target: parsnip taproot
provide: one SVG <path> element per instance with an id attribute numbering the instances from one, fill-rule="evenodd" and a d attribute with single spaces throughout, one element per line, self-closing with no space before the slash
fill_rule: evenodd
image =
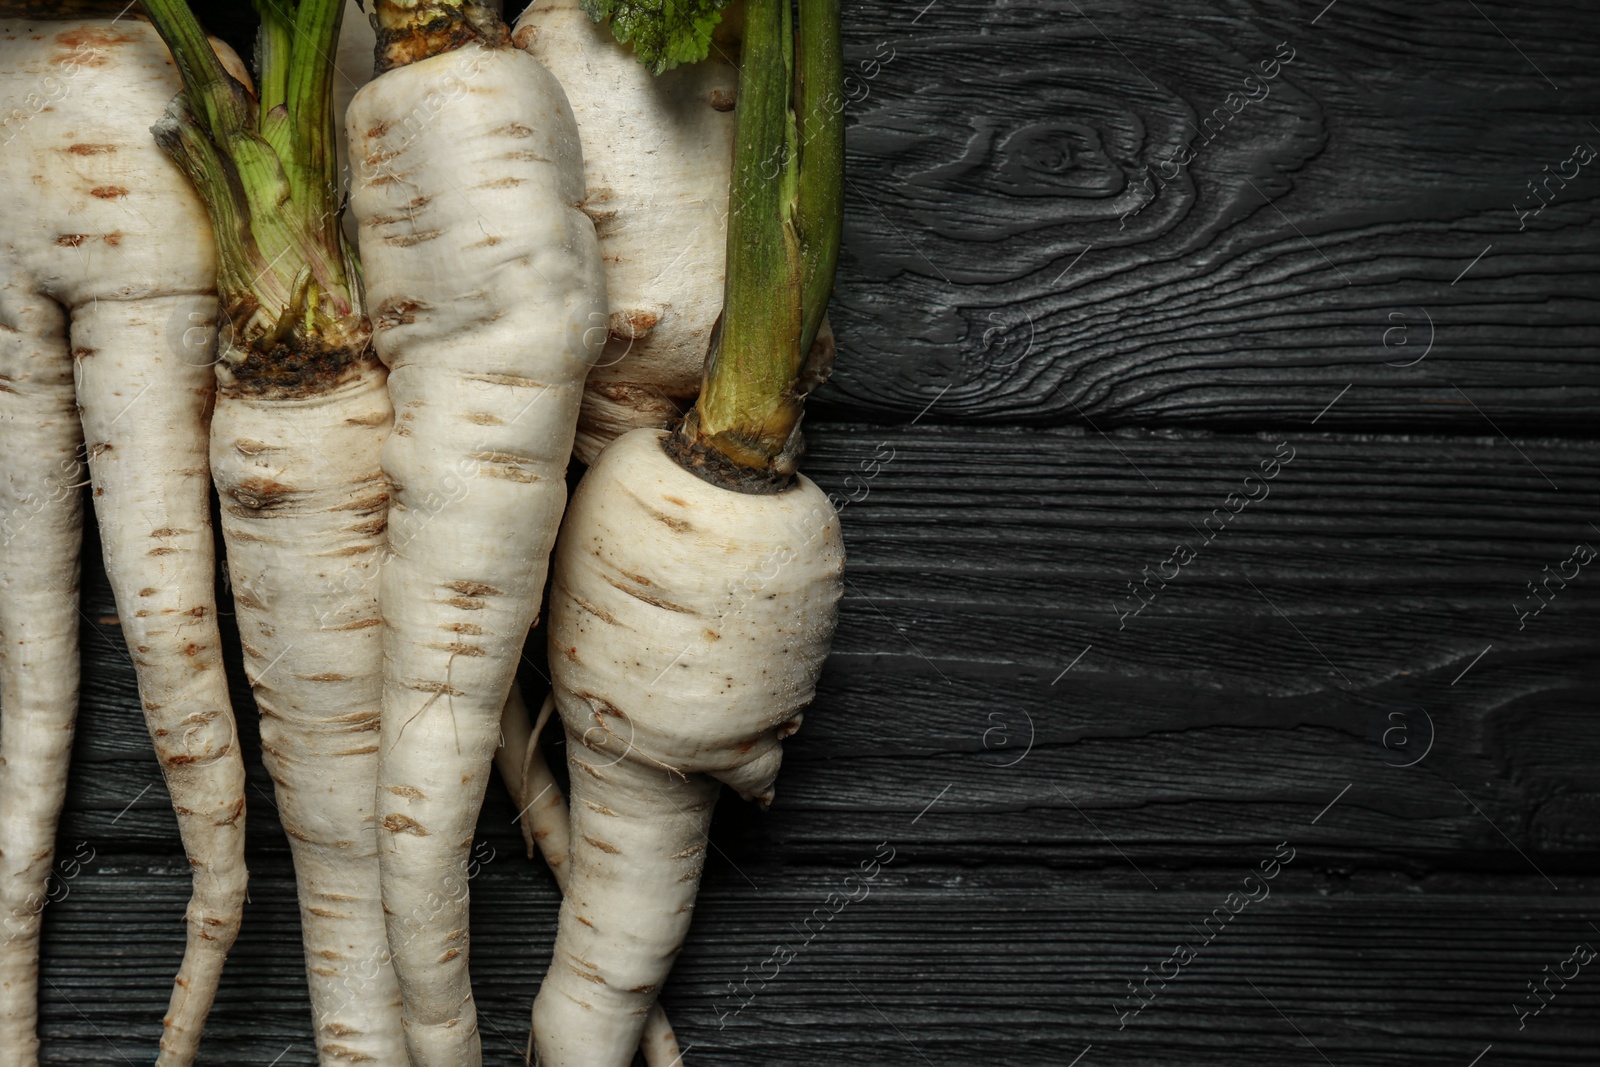
<path id="1" fill-rule="evenodd" d="M 842 73 L 838 0 L 800 0 L 796 27 L 788 0 L 752 0 L 747 4 L 729 223 L 723 316 L 697 403 L 676 431 L 634 430 L 613 441 L 586 473 L 564 521 L 553 571 L 549 644 L 556 705 L 566 729 L 571 788 L 571 867 L 552 964 L 533 1008 L 534 1042 L 542 1067 L 625 1067 L 689 926 L 720 784 L 767 805 L 773 798 L 783 739 L 797 729 L 826 657 L 841 595 L 844 555 L 837 515 L 822 490 L 796 472 L 805 392 L 822 374 L 805 356 L 821 323 L 837 260 L 843 175 L 842 120 L 818 102 L 837 92 Z"/>
<path id="2" fill-rule="evenodd" d="M 542 1065 L 626 1065 L 689 926 L 719 784 L 730 784 L 741 796 L 770 802 L 781 757 L 781 739 L 797 727 L 828 649 L 841 582 L 843 550 L 834 513 L 823 492 L 803 477 L 781 494 L 748 495 L 703 481 L 662 450 L 666 432 L 640 429 L 608 445 L 575 494 L 558 548 L 552 592 L 550 647 L 556 702 L 567 731 L 571 789 L 571 866 L 554 959 L 535 1006 L 533 1026 Z M 731 578 L 770 574 L 754 596 Z"/>
<path id="3" fill-rule="evenodd" d="M 159 1065 L 192 1064 L 228 951 L 238 933 L 245 893 L 243 771 L 217 630 L 206 439 L 215 343 L 215 256 L 205 212 L 181 173 L 158 150 L 147 132 L 180 84 L 167 50 L 149 25 L 117 4 L 58 21 L 13 19 L 0 23 L 0 67 L 9 106 L 13 87 L 45 91 L 51 102 L 15 125 L 11 144 L 0 156 L 0 182 L 8 207 L 5 250 L 12 338 L 50 342 L 32 352 L 11 345 L 24 363 L 7 371 L 6 401 L 42 404 L 47 380 L 76 396 L 107 572 L 138 681 L 144 712 L 176 811 L 193 878 L 185 952 L 164 1026 Z M 77 622 L 71 610 L 77 575 L 57 574 L 52 560 L 76 560 L 77 537 L 46 514 L 16 532 L 23 541 L 46 532 L 55 540 L 38 562 L 6 550 L 7 566 L 45 567 L 11 579 L 56 587 L 32 625 Z M 55 746 L 48 758 L 4 748 L 6 782 L 32 781 L 32 802 L 59 805 L 71 719 L 62 704 L 64 728 L 37 734 Z M 18 1033 L 33 996 L 32 979 L 17 980 L 7 967 L 0 1063 L 32 1062 L 32 1023 Z M 76 680 L 76 663 L 40 664 L 25 655 L 18 665 L 37 673 L 0 697 L 6 737 L 28 717 L 12 700 L 38 685 L 65 693 Z M 78 460 L 37 446 L 14 452 L 10 480 L 62 476 Z M 63 483 L 50 498 L 50 511 L 76 514 L 77 487 Z M 27 856 L 49 868 L 48 851 L 0 842 L 8 863 Z M 38 410 L 33 434 L 76 433 L 76 428 Z M 7 831 L 33 826 L 11 802 L 0 801 Z M 242 65 L 226 46 L 212 40 L 222 62 L 244 77 Z M 29 598 L 14 598 L 15 585 L 0 597 L 5 609 L 25 608 Z M 8 965 L 21 945 L 31 935 L 6 942 Z"/>
<path id="4" fill-rule="evenodd" d="M 389 492 L 378 458 L 392 417 L 383 368 L 373 352 L 354 261 L 340 233 L 330 107 L 333 51 L 345 0 L 265 3 L 258 48 L 260 98 L 226 73 L 198 43 L 198 28 L 182 0 L 143 0 L 181 68 L 185 90 L 155 129 L 156 139 L 202 193 L 218 248 L 218 289 L 225 318 L 210 448 L 246 669 L 260 711 L 263 752 L 294 859 L 317 1047 L 323 1063 L 403 1063 L 398 988 L 385 958 L 372 954 L 384 941 L 373 808 L 382 677 L 382 640 L 374 574 L 384 546 Z"/>
<path id="5" fill-rule="evenodd" d="M 554 696 L 547 696 L 536 719 L 531 718 L 518 686 L 513 683 L 502 718 L 502 744 L 495 754 L 496 765 L 518 810 L 517 822 L 522 830 L 529 860 L 538 851 L 544 858 L 564 895 L 568 883 L 570 844 L 569 812 L 565 799 L 541 749 L 539 739 L 554 712 Z M 640 1051 L 648 1067 L 678 1067 L 683 1057 L 675 1032 L 659 1002 L 651 1008 L 640 1039 Z"/>
<path id="6" fill-rule="evenodd" d="M 378 352 L 387 365 L 397 420 L 382 461 L 394 489 L 380 599 L 384 621 L 385 675 L 377 804 L 389 943 L 405 1004 L 405 1042 L 414 1064 L 442 1067 L 482 1062 L 469 974 L 469 921 L 466 883 L 472 838 L 498 737 L 501 712 L 541 597 L 550 553 L 566 499 L 565 476 L 584 379 L 603 342 L 606 305 L 603 268 L 591 221 L 577 209 L 584 197 L 581 148 L 562 87 L 534 58 L 514 47 L 498 15 L 476 0 L 375 0 L 371 8 L 379 42 L 379 75 L 356 95 L 348 112 L 356 215 Z"/>
<path id="7" fill-rule="evenodd" d="M 38 1062 L 37 1003 L 40 922 L 53 861 L 56 830 L 65 794 L 78 697 L 78 571 L 82 535 L 80 429 L 73 408 L 72 378 L 63 308 L 32 285 L 21 263 L 5 262 L 0 292 L 0 442 L 9 456 L 27 458 L 0 468 L 0 721 L 0 1009 L 0 1066 L 31 1067 Z"/>

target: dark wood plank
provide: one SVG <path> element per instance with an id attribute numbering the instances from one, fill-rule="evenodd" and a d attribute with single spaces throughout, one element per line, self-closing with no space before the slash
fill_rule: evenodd
<path id="1" fill-rule="evenodd" d="M 1002 860 L 1023 839 L 1042 861 L 1116 863 L 1118 855 L 1072 805 L 1103 812 L 1122 849 L 1157 862 L 1209 861 L 1259 834 L 1262 804 L 1310 816 L 1348 785 L 1351 796 L 1303 842 L 1359 862 L 1416 870 L 1465 864 L 1528 869 L 1504 837 L 1554 871 L 1600 857 L 1600 726 L 1593 717 L 1600 585 L 1585 567 L 1521 630 L 1514 606 L 1535 604 L 1526 584 L 1560 568 L 1579 543 L 1600 544 L 1586 504 L 1600 492 L 1600 445 L 1537 441 L 1126 433 L 1110 439 L 1084 433 L 827 427 L 814 433 L 808 469 L 840 497 L 866 496 L 843 510 L 850 566 L 840 629 L 819 698 L 787 751 L 788 767 L 771 817 L 749 817 L 750 849 L 820 856 L 879 832 L 866 817 L 916 812 L 937 794 L 952 817 L 922 824 L 917 843 L 946 857 Z M 75 786 L 63 832 L 77 839 L 166 842 L 172 824 L 132 696 L 131 670 L 114 629 L 89 645 L 104 691 L 118 699 L 84 713 L 78 765 L 95 765 Z M 270 783 L 255 769 L 249 825 L 272 831 Z M 1129 583 L 1147 576 L 1152 604 L 1135 616 Z M 255 753 L 249 696 L 238 689 L 246 748 Z M 1263 498 L 1232 515 L 1224 502 L 1247 488 Z M 527 684 L 538 693 L 542 648 L 532 643 Z M 1196 554 L 1185 567 L 1169 563 L 1179 543 Z M 1264 482 L 1260 465 L 1294 454 Z M 104 596 L 99 579 L 89 580 L 90 602 Z"/>
<path id="2" fill-rule="evenodd" d="M 838 375 L 818 396 L 807 472 L 842 496 L 851 570 L 836 649 L 769 813 L 723 803 L 692 935 L 665 995 L 695 1064 L 1319 1064 L 1447 1067 L 1587 1063 L 1600 1036 L 1600 988 L 1587 969 L 1520 1031 L 1515 1008 L 1582 941 L 1600 945 L 1600 726 L 1594 721 L 1600 588 L 1587 565 L 1535 616 L 1527 587 L 1600 538 L 1597 346 L 1597 189 L 1590 166 L 1522 229 L 1514 206 L 1581 141 L 1600 144 L 1592 118 L 1600 43 L 1585 5 L 1334 4 L 1179 2 L 849 4 L 851 183 L 835 325 L 843 340 Z M 180 951 L 189 878 L 109 598 L 92 551 L 84 588 L 84 704 L 59 855 L 96 853 L 45 917 L 44 1063 L 148 1063 Z M 230 634 L 231 667 L 250 772 L 251 903 L 210 1030 L 203 1063 L 312 1064 L 292 874 Z M 474 962 L 490 1064 L 516 1064 L 553 932 L 556 896 L 545 872 L 523 859 L 504 790 L 492 785 L 479 833 L 496 854 L 474 886 Z M 1282 840 L 1296 861 L 1139 1015 L 1118 1028 L 1130 982 L 1159 967 Z M 756 973 L 882 841 L 897 858 L 731 1020 L 729 987 Z M 1296 49 L 1266 97 L 1223 122 L 1212 112 L 1282 40 Z M 1263 498 L 1211 526 L 1283 440 L 1296 449 Z M 1199 156 L 1138 212 L 1140 175 L 1191 140 Z M 1167 565 L 1180 542 L 1195 553 L 1136 616 L 1127 585 Z M 248 11 L 209 4 L 218 26 L 248 52 Z M 536 634 L 524 680 L 535 691 L 544 657 Z"/>
<path id="3" fill-rule="evenodd" d="M 1414 878 L 1326 869 L 1299 855 L 1225 923 L 1215 913 L 1277 844 L 1263 840 L 1223 866 L 1157 874 L 1156 890 L 1131 869 L 1065 872 L 1010 865 L 954 869 L 899 855 L 864 884 L 843 882 L 875 850 L 845 851 L 818 867 L 757 868 L 712 856 L 690 943 L 674 972 L 665 1000 L 695 1064 L 783 1064 L 1066 1063 L 1092 1044 L 1086 1063 L 1127 1065 L 1321 1062 L 1308 1042 L 1336 1063 L 1460 1067 L 1493 1043 L 1495 1063 L 1540 1065 L 1581 1063 L 1600 1033 L 1600 984 L 1576 978 L 1519 1032 L 1515 1008 L 1547 965 L 1554 971 L 1578 943 L 1600 941 L 1589 920 L 1600 901 L 1600 881 L 1568 880 L 1559 894 L 1522 875 Z M 108 855 L 78 879 L 69 898 L 51 909 L 45 1032 L 48 1065 L 148 1063 L 165 1003 L 165 980 L 182 946 L 178 924 L 153 912 L 180 913 L 188 875 L 176 866 Z M 204 1063 L 312 1065 L 291 881 L 281 868 L 254 878 L 249 918 L 209 1028 Z M 500 855 L 474 882 L 474 968 L 484 1023 L 486 1064 L 520 1064 L 529 1003 L 547 964 L 556 902 L 547 878 L 514 855 Z M 1133 1016 L 1128 983 L 1159 972 L 1178 944 L 1190 944 L 1197 957 Z M 786 964 L 768 963 L 782 945 Z"/>
<path id="4" fill-rule="evenodd" d="M 851 566 L 842 624 L 820 697 L 793 740 L 772 812 L 728 802 L 718 811 L 707 893 L 668 999 L 699 1063 L 1067 1061 L 1092 1042 L 1097 1062 L 1215 1064 L 1316 1059 L 1248 983 L 1253 982 L 1336 1062 L 1461 1065 L 1492 1041 L 1511 1063 L 1563 1064 L 1599 1035 L 1589 987 L 1578 982 L 1521 1034 L 1511 1004 L 1584 934 L 1600 888 L 1594 815 L 1600 803 L 1600 729 L 1592 716 L 1599 595 L 1587 568 L 1520 632 L 1510 604 L 1579 541 L 1599 542 L 1586 510 L 1600 489 L 1600 445 L 1556 441 L 1294 434 L 1267 497 L 1243 508 L 1123 630 L 1111 605 L 1129 581 L 1185 540 L 1286 440 L 1281 436 L 825 426 L 813 432 L 807 469 L 841 498 Z M 101 578 L 92 559 L 85 584 L 89 678 L 63 856 L 83 842 L 101 852 L 47 919 L 48 1063 L 119 1062 L 107 1039 L 136 1061 L 152 1045 L 180 948 L 187 870 L 141 724 Z M 252 904 L 213 1029 L 208 1062 L 311 1063 L 289 863 L 240 693 L 250 764 Z M 547 954 L 556 898 L 543 871 L 521 859 L 508 801 L 494 785 L 481 830 L 498 855 L 475 888 L 476 978 L 485 1000 L 491 1062 L 511 1063 Z M 1281 840 L 1298 850 L 1291 877 L 1140 1020 L 1119 1032 L 1111 1002 Z M 882 889 L 852 908 L 725 1029 L 717 1000 L 885 840 L 897 851 Z"/>
<path id="5" fill-rule="evenodd" d="M 1319 4 L 1206 0 L 1012 4 L 946 0 L 931 5 L 869 0 L 847 10 L 848 57 L 854 72 L 845 253 L 832 317 L 842 345 L 838 371 L 825 399 L 835 412 L 915 414 L 937 399 L 927 419 L 1180 424 L 1258 428 L 1302 423 L 1351 386 L 1320 426 L 1427 428 L 1488 434 L 1486 415 L 1503 428 L 1591 435 L 1600 400 L 1596 163 L 1544 194 L 1551 205 L 1524 224 L 1512 204 L 1537 208 L 1527 185 L 1558 171 L 1578 143 L 1600 146 L 1583 104 L 1597 88 L 1600 35 L 1574 31 L 1594 18 L 1585 4 L 1339 4 L 1311 24 Z M 1264 84 L 1258 76 L 1283 41 L 1294 57 Z M 1160 188 L 1146 174 L 1172 178 L 1178 165 L 1160 166 L 1192 144 L 1194 160 Z"/>

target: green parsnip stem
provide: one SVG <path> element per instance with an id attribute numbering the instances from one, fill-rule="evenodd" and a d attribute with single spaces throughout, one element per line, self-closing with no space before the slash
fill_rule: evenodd
<path id="1" fill-rule="evenodd" d="M 727 242 L 727 267 L 722 324 L 708 362 L 703 389 L 678 438 L 686 445 L 722 454 L 739 466 L 785 478 L 794 469 L 793 446 L 804 404 L 796 388 L 802 367 L 804 269 L 795 217 L 800 164 L 791 100 L 793 32 L 787 3 L 753 0 L 746 7 Z"/>
<path id="2" fill-rule="evenodd" d="M 571 868 L 552 965 L 533 1007 L 534 1042 L 541 1067 L 624 1067 L 688 930 L 720 782 L 765 805 L 773 801 L 783 739 L 798 729 L 831 643 L 842 588 L 843 548 L 837 515 L 818 486 L 794 472 L 804 394 L 810 383 L 801 338 L 822 312 L 806 300 L 829 289 L 839 230 L 822 214 L 839 204 L 842 154 L 824 149 L 807 161 L 790 105 L 793 45 L 789 0 L 755 0 L 747 6 L 722 327 L 698 404 L 675 436 L 639 429 L 612 441 L 585 476 L 563 522 L 551 593 L 550 655 L 556 703 L 567 732 L 572 799 Z M 830 70 L 837 73 L 837 5 L 807 12 L 800 15 L 811 45 L 799 57 L 804 97 L 828 99 Z M 842 119 L 823 108 L 811 129 L 825 140 Z"/>
<path id="3" fill-rule="evenodd" d="M 385 537 L 389 492 L 378 458 L 392 417 L 383 370 L 371 349 L 354 256 L 342 242 L 335 197 L 328 73 L 345 0 L 276 0 L 262 4 L 265 109 L 216 62 L 182 0 L 146 0 L 145 7 L 176 58 L 186 88 L 154 130 L 158 142 L 197 186 L 210 214 L 218 252 L 218 291 L 225 317 L 210 454 L 246 666 L 262 718 L 262 747 L 296 865 L 316 1040 L 323 1063 L 404 1063 L 397 984 L 386 962 L 368 970 L 374 947 L 384 945 L 373 803 L 382 679 L 382 638 L 375 577 Z"/>
<path id="4" fill-rule="evenodd" d="M 824 319 L 834 282 L 842 236 L 844 180 L 843 63 L 839 0 L 799 0 L 794 110 L 800 164 L 796 190 L 796 227 L 804 263 L 803 270 L 801 351 L 810 354 Z M 813 369 L 825 377 L 827 367 Z"/>

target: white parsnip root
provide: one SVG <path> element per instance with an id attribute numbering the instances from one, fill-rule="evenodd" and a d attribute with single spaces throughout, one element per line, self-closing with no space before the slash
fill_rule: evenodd
<path id="1" fill-rule="evenodd" d="M 584 379 L 604 339 L 605 279 L 592 224 L 576 207 L 583 200 L 582 149 L 561 86 L 535 59 L 512 46 L 503 24 L 473 3 L 453 5 L 456 31 L 480 40 L 429 56 L 429 45 L 445 36 L 437 22 L 414 25 L 414 9 L 381 1 L 374 5 L 383 73 L 358 93 L 348 113 L 357 217 L 378 351 L 388 365 L 397 423 L 384 451 L 384 467 L 395 489 L 381 587 L 385 643 L 382 755 L 377 789 L 384 900 L 391 953 L 405 1003 L 405 1039 L 413 1064 L 436 1067 L 479 1064 L 482 1057 L 469 976 L 468 868 L 474 831 L 498 738 L 501 712 L 538 606 L 566 495 L 565 476 Z"/>
<path id="2" fill-rule="evenodd" d="M 203 195 L 217 246 L 219 295 L 225 330 L 219 357 L 210 454 L 246 671 L 260 712 L 263 753 L 294 860 L 316 1043 L 322 1063 L 403 1063 L 398 986 L 385 958 L 374 807 L 382 685 L 382 637 L 376 574 L 385 544 L 389 491 L 379 456 L 392 419 L 384 368 L 373 351 L 354 261 L 339 228 L 330 103 L 333 54 L 345 0 L 264 5 L 257 51 L 260 97 L 220 68 L 182 0 L 143 0 L 144 8 L 174 53 L 185 87 L 153 130 L 158 143 Z"/>
<path id="3" fill-rule="evenodd" d="M 604 28 L 591 22 L 576 0 L 534 0 L 517 20 L 513 38 L 547 66 L 567 90 L 582 136 L 587 195 L 583 208 L 594 221 L 605 258 L 609 301 L 609 337 L 584 392 L 575 455 L 588 464 L 610 440 L 636 427 L 664 427 L 692 402 L 698 390 L 713 328 L 721 311 L 729 180 L 732 165 L 738 46 L 736 10 L 719 25 L 707 59 L 654 76 Z"/>
<path id="4" fill-rule="evenodd" d="M 0 186 L 7 196 L 7 309 L 0 332 L 23 362 L 0 373 L 4 401 L 31 406 L 32 434 L 57 434 L 57 451 L 78 434 L 44 404 L 71 404 L 73 376 L 107 569 L 155 749 L 168 783 L 193 878 L 185 952 L 163 1029 L 158 1065 L 193 1064 L 226 958 L 239 929 L 244 899 L 244 774 L 223 666 L 216 616 L 206 426 L 213 385 L 216 262 L 209 222 L 197 196 L 147 133 L 180 84 L 170 56 L 152 26 L 113 8 L 103 18 L 0 22 L 0 69 L 4 84 L 49 94 L 33 115 L 5 104 L 11 143 L 0 156 Z M 78 511 L 78 479 L 74 474 L 44 496 L 37 485 L 27 493 L 43 510 L 7 537 L 6 570 L 14 582 L 41 586 L 45 602 L 33 605 L 17 584 L 0 593 L 1 612 L 28 611 L 25 623 L 1 622 L 9 664 L 29 671 L 2 695 L 5 789 L 26 782 L 27 801 L 0 800 L 6 832 L 43 830 L 19 805 L 58 806 L 66 775 L 75 662 L 48 663 L 10 650 L 35 644 L 27 630 L 55 626 L 75 638 L 77 532 L 60 524 Z M 7 947 L 0 1063 L 33 1063 L 32 1011 L 33 979 L 9 973 L 33 943 L 42 896 Z M 11 484 L 77 471 L 77 455 L 54 456 L 41 440 L 12 449 Z M 6 865 L 30 856 L 41 894 L 49 862 L 48 839 L 39 847 L 3 840 Z M 31 689 L 58 692 L 54 724 L 27 706 Z M 211 41 L 220 61 L 243 78 L 243 67 L 227 46 Z M 33 753 L 16 749 L 13 733 L 35 733 Z"/>
<path id="5" fill-rule="evenodd" d="M 0 722 L 0 1010 L 0 1066 L 34 1067 L 38 1058 L 37 1009 L 39 930 L 51 869 L 57 825 L 65 795 L 78 698 L 78 572 L 82 531 L 80 442 L 62 308 L 35 288 L 16 263 L 7 263 L 0 289 L 0 444 L 8 456 L 22 459 L 0 465 Z"/>
<path id="6" fill-rule="evenodd" d="M 213 346 L 183 347 L 180 335 L 215 317 L 215 293 L 128 300 L 103 299 L 75 311 L 72 329 L 80 405 L 106 566 L 130 653 L 137 669 L 141 702 L 177 814 L 194 887 L 187 915 L 188 942 L 164 1028 L 160 1065 L 193 1064 L 227 955 L 239 931 L 246 890 L 244 851 L 245 775 L 224 669 L 214 601 L 215 573 L 207 458 L 207 410 L 213 394 L 214 371 L 201 357 Z M 196 234 L 200 245 L 189 253 L 209 282 L 212 254 L 204 213 L 175 170 L 157 157 L 173 188 L 167 192 L 188 217 L 172 217 L 156 232 Z"/>
<path id="7" fill-rule="evenodd" d="M 294 859 L 317 1045 L 324 1062 L 403 1063 L 398 1024 L 398 989 L 388 966 L 373 966 L 374 946 L 384 945 L 372 789 L 376 774 L 381 698 L 382 635 L 375 572 L 383 550 L 388 491 L 378 457 L 392 416 L 381 367 L 371 358 L 354 360 L 337 381 L 307 392 L 251 390 L 223 366 L 212 430 L 211 468 L 222 505 L 222 525 L 245 664 L 260 713 L 263 754 Z"/>
<path id="8" fill-rule="evenodd" d="M 719 781 L 746 797 L 771 802 L 783 738 L 797 729 L 828 650 L 842 588 L 843 548 L 836 514 L 821 490 L 802 476 L 787 491 L 758 496 L 721 488 L 685 470 L 662 449 L 662 432 L 638 429 L 613 442 L 586 475 L 571 504 L 557 551 L 551 599 L 550 653 L 557 707 L 567 731 L 572 798 L 572 865 L 553 963 L 533 1009 L 538 1060 L 545 1067 L 626 1065 L 689 926 Z"/>
<path id="9" fill-rule="evenodd" d="M 554 696 L 546 697 L 536 720 L 531 720 L 518 686 L 513 685 L 502 718 L 502 744 L 496 753 L 496 765 L 516 805 L 529 860 L 533 858 L 536 850 L 542 855 L 564 895 L 569 879 L 570 831 L 568 806 L 538 742 L 554 711 Z M 652 1007 L 641 1036 L 640 1051 L 648 1067 L 675 1067 L 682 1063 L 682 1051 L 664 1010 L 658 1002 Z"/>

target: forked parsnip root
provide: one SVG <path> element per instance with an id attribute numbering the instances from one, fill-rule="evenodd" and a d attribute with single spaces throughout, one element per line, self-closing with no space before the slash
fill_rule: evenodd
<path id="1" fill-rule="evenodd" d="M 513 685 L 502 716 L 502 744 L 496 753 L 496 765 L 518 809 L 517 821 L 522 830 L 529 860 L 533 858 L 536 850 L 541 854 L 564 895 L 568 883 L 570 844 L 569 811 L 563 795 L 538 742 L 554 711 L 554 696 L 547 696 L 535 721 L 531 720 L 518 685 Z M 648 1067 L 676 1067 L 684 1061 L 676 1035 L 660 1003 L 652 1007 L 641 1038 L 640 1050 Z"/>
<path id="2" fill-rule="evenodd" d="M 469 976 L 468 868 L 474 831 L 499 734 L 501 712 L 544 588 L 549 556 L 566 500 L 565 477 L 584 378 L 603 341 L 605 279 L 592 224 L 581 212 L 583 177 L 578 133 L 560 86 L 536 60 L 511 46 L 501 26 L 499 44 L 476 44 L 387 69 L 357 94 L 348 114 L 363 259 L 378 351 L 388 365 L 397 421 L 383 458 L 395 491 L 382 584 L 386 666 L 378 808 L 384 898 L 391 952 L 404 999 L 406 1043 L 414 1065 L 452 1067 L 482 1062 Z"/>
<path id="3" fill-rule="evenodd" d="M 686 471 L 661 448 L 665 433 L 640 429 L 615 440 L 587 473 L 569 508 L 556 554 L 551 596 L 550 651 L 556 703 L 567 732 L 571 790 L 571 867 L 552 965 L 534 1005 L 533 1028 L 539 1063 L 546 1067 L 625 1067 L 688 930 L 720 782 L 742 795 L 770 804 L 781 759 L 781 740 L 797 729 L 828 651 L 842 588 L 844 552 L 836 513 L 820 488 L 801 476 L 784 492 L 756 496 L 722 488 Z"/>

